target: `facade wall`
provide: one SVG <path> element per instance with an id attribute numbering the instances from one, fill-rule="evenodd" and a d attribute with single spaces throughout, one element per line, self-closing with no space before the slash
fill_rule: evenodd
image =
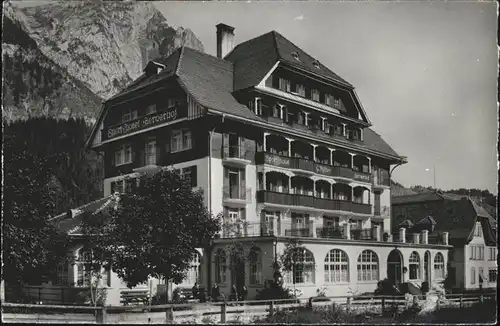
<path id="1" fill-rule="evenodd" d="M 395 245 L 379 244 L 364 242 L 354 242 L 312 241 L 300 243 L 313 254 L 315 264 L 314 283 L 308 284 L 302 284 L 284 283 L 285 288 L 300 290 L 302 297 L 316 296 L 318 291 L 325 290 L 326 296 L 342 296 L 352 294 L 360 294 L 375 291 L 378 281 L 387 278 L 387 260 L 390 252 L 395 249 Z M 424 256 L 426 251 L 430 252 L 431 283 L 442 282 L 445 279 L 434 279 L 434 268 L 433 261 L 438 252 L 443 254 L 445 267 L 448 261 L 448 247 L 442 246 L 438 247 L 421 245 L 416 246 L 406 245 L 398 245 L 397 249 L 401 253 L 403 260 L 402 268 L 409 266 L 411 252 L 417 252 L 420 258 L 420 278 L 410 281 L 407 273 L 403 275 L 403 282 L 412 282 L 419 287 L 424 279 Z M 341 283 L 325 283 L 325 259 L 329 251 L 334 249 L 340 249 L 347 254 L 349 262 L 349 281 Z M 365 250 L 371 250 L 377 254 L 379 265 L 379 274 L 377 279 L 370 281 L 358 281 L 357 266 L 358 256 Z M 259 247 L 263 251 L 262 270 L 263 281 L 273 279 L 273 263 L 275 258 L 273 240 L 263 241 L 250 243 Z M 284 250 L 287 240 L 282 239 L 278 241 L 276 250 L 278 259 Z M 227 296 L 230 292 L 231 282 L 232 277 L 228 276 L 228 282 L 221 287 L 221 291 Z M 263 286 L 251 286 L 249 290 L 249 299 L 253 298 Z M 214 281 L 216 272 L 214 256 L 212 259 L 212 281 Z M 216 248 L 225 248 L 228 244 L 218 243 Z M 248 283 L 248 274 L 245 279 Z M 232 272 L 228 271 L 228 275 Z"/>
<path id="2" fill-rule="evenodd" d="M 497 260 L 490 260 L 489 254 L 489 250 L 490 246 L 486 246 L 485 241 L 483 236 L 474 236 L 470 242 L 465 246 L 464 255 L 464 265 L 463 263 L 465 279 L 464 279 L 465 289 L 479 289 L 479 269 L 482 268 L 483 270 L 483 281 L 482 285 L 484 289 L 485 288 L 496 287 L 497 283 L 495 282 L 488 282 L 488 273 L 489 269 L 497 269 Z M 471 255 L 471 246 L 483 246 L 484 250 L 484 254 L 483 259 L 474 259 Z M 474 268 L 475 272 L 473 274 L 472 269 Z"/>

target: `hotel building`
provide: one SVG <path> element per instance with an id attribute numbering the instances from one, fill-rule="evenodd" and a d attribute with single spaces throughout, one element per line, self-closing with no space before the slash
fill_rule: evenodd
<path id="1" fill-rule="evenodd" d="M 395 152 L 371 127 L 371 123 L 352 85 L 277 32 L 273 31 L 234 46 L 234 28 L 223 24 L 217 24 L 217 57 L 182 46 L 168 57 L 149 62 L 143 75 L 121 92 L 105 102 L 88 141 L 88 147 L 103 154 L 105 161 L 104 196 L 133 190 L 136 177 L 145 172 L 170 167 L 189 179 L 194 189 L 203 189 L 205 205 L 215 215 L 223 213 L 225 226 L 211 249 L 200 250 L 184 283 L 177 286 L 190 288 L 196 279 L 209 290 L 215 281 L 228 296 L 232 284 L 246 284 L 251 300 L 266 281 L 275 278 L 274 264 L 290 239 L 299 239 L 304 249 L 303 260 L 293 271 L 284 275 L 285 287 L 300 289 L 303 297 L 315 296 L 320 289 L 328 295 L 373 292 L 379 280 L 387 278 L 399 282 L 442 281 L 446 274 L 449 245 L 446 231 L 432 243 L 427 230 L 412 235 L 403 228 L 391 232 L 390 167 L 406 163 L 406 159 Z M 229 258 L 224 248 L 235 242 L 242 243 L 253 258 L 235 270 L 229 270 Z M 125 287 L 118 281 L 109 288 Z M 70 278 L 78 277 L 69 271 Z"/>

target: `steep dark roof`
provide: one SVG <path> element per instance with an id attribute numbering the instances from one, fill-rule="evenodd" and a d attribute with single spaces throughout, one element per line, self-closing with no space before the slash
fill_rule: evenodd
<path id="1" fill-rule="evenodd" d="M 283 61 L 287 63 L 301 68 L 313 73 L 319 74 L 326 78 L 353 88 L 353 86 L 328 68 L 277 32 L 272 31 L 237 45 L 224 59 L 232 62 L 235 66 L 235 77 L 234 90 L 236 91 L 257 85 L 265 76 L 278 60 Z M 294 59 L 293 53 L 297 55 L 299 60 Z M 317 64 L 318 68 L 314 65 Z"/>
<path id="2" fill-rule="evenodd" d="M 426 202 L 434 202 L 438 201 L 442 209 L 432 212 L 432 218 L 436 221 L 435 232 L 449 232 L 450 243 L 455 244 L 466 244 L 470 239 L 478 218 L 482 221 L 483 231 L 486 243 L 493 245 L 496 241 L 496 236 L 492 230 L 491 216 L 483 209 L 476 204 L 470 199 L 465 196 L 445 194 L 434 192 L 427 192 L 414 195 L 395 197 L 392 198 L 392 204 L 399 207 L 409 205 L 421 204 L 423 210 L 426 210 L 425 205 Z M 422 210 L 407 210 L 404 218 L 413 221 L 417 226 L 423 216 Z"/>
<path id="3" fill-rule="evenodd" d="M 264 121 L 245 106 L 239 103 L 232 95 L 233 81 L 233 64 L 227 61 L 219 59 L 215 57 L 186 47 L 182 47 L 177 73 L 179 80 L 190 94 L 195 98 L 198 103 L 204 107 L 258 121 Z"/>
<path id="4" fill-rule="evenodd" d="M 250 40 L 239 45 L 224 59 L 220 59 L 211 55 L 186 47 L 181 47 L 168 57 L 154 60 L 166 66 L 166 68 L 157 74 L 150 76 L 142 75 L 124 90 L 107 101 L 109 101 L 130 93 L 168 78 L 176 76 L 178 81 L 193 98 L 203 107 L 259 122 L 266 122 L 244 105 L 239 103 L 232 94 L 234 90 L 256 85 L 267 74 L 278 59 L 296 61 L 290 53 L 296 51 L 301 61 L 302 68 L 321 70 L 316 72 L 345 83 L 341 78 L 320 64 L 320 69 L 314 68 L 313 63 L 314 59 L 278 33 L 273 31 Z M 356 146 L 392 156 L 399 156 L 382 138 L 382 137 L 371 129 L 365 127 L 364 142 L 354 142 Z M 353 141 L 338 137 L 336 140 L 346 145 L 352 145 Z M 310 131 L 305 131 L 312 136 L 319 137 L 316 133 Z M 332 138 L 325 135 L 326 142 Z"/>

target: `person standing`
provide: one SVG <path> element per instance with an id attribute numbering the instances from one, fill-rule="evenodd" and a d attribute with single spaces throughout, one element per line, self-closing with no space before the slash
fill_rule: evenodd
<path id="1" fill-rule="evenodd" d="M 217 283 L 214 283 L 214 285 L 211 292 L 212 301 L 215 302 L 217 302 L 219 299 L 220 295 L 220 291 L 219 287 Z"/>
<path id="2" fill-rule="evenodd" d="M 248 290 L 246 286 L 247 285 L 243 285 L 241 291 L 241 301 L 245 301 L 247 300 Z"/>
<path id="3" fill-rule="evenodd" d="M 193 299 L 197 299 L 198 297 L 199 292 L 199 288 L 197 282 L 195 282 L 194 286 L 192 288 L 192 293 Z"/>
<path id="4" fill-rule="evenodd" d="M 238 301 L 238 292 L 236 286 L 237 285 L 233 285 L 231 290 L 230 301 Z"/>

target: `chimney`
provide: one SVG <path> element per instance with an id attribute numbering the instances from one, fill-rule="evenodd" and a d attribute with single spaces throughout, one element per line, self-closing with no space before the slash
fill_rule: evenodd
<path id="1" fill-rule="evenodd" d="M 222 23 L 220 23 L 216 25 L 217 33 L 217 57 L 220 59 L 224 58 L 234 47 L 234 27 L 232 27 Z"/>

